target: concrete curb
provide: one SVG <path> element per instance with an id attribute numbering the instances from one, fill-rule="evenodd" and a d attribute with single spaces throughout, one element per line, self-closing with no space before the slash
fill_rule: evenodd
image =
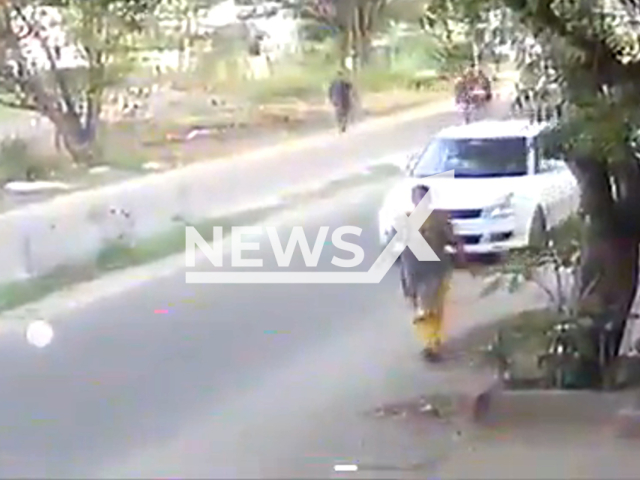
<path id="1" fill-rule="evenodd" d="M 460 380 L 464 382 L 464 390 L 458 394 L 456 400 L 456 410 L 463 422 L 478 425 L 482 425 L 487 423 L 493 418 L 494 406 L 497 397 L 503 392 L 502 381 L 491 372 L 474 372 L 468 374 L 468 378 Z"/>
<path id="2" fill-rule="evenodd" d="M 29 321 L 44 320 L 51 322 L 62 320 L 67 314 L 109 297 L 133 290 L 150 281 L 155 281 L 174 275 L 185 268 L 185 253 L 176 253 L 154 262 L 107 272 L 93 280 L 69 286 L 32 303 L 9 310 L 0 313 L 0 334 L 23 331 Z M 261 219 L 254 225 L 261 226 L 277 226 L 299 218 L 301 210 L 304 206 L 289 204 L 286 198 L 274 197 L 267 201 L 256 204 L 246 204 L 242 209 L 236 209 L 235 213 L 242 214 L 249 210 L 268 207 L 282 207 L 282 209 Z M 196 264 L 208 265 L 208 261 L 202 252 L 196 251 Z M 223 238 L 223 250 L 227 251 L 231 241 L 230 234 Z M 354 189 L 368 188 L 359 186 Z M 352 190 L 345 194 L 352 195 Z"/>
<path id="3" fill-rule="evenodd" d="M 605 392 L 577 390 L 504 390 L 500 381 L 494 378 L 493 382 L 485 380 L 476 382 L 476 390 L 469 390 L 466 394 L 459 397 L 458 411 L 462 420 L 476 427 L 524 427 L 535 425 L 546 424 L 550 426 L 583 425 L 589 424 L 602 426 L 612 435 L 619 438 L 632 439 L 640 439 L 640 408 L 623 406 L 631 403 L 631 397 L 638 394 L 633 392 Z"/>

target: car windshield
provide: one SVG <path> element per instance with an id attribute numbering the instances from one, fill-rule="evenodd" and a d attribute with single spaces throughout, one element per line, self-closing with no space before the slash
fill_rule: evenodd
<path id="1" fill-rule="evenodd" d="M 527 174 L 527 142 L 525 137 L 508 138 L 458 139 L 437 138 L 430 143 L 421 156 L 412 175 L 416 177 L 424 177 L 454 170 L 456 177 L 478 177 L 521 176 Z"/>

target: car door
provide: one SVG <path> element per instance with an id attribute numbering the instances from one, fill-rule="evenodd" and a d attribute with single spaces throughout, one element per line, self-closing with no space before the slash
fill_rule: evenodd
<path id="1" fill-rule="evenodd" d="M 572 173 L 563 159 L 541 159 L 540 164 L 540 174 L 545 177 L 543 199 L 548 203 L 546 206 L 552 225 L 556 225 L 577 211 L 579 197 L 578 192 L 577 183 Z"/>
<path id="2" fill-rule="evenodd" d="M 534 156 L 534 171 L 535 181 L 539 189 L 539 200 L 545 212 L 548 226 L 555 226 L 572 213 L 576 186 L 573 175 L 562 158 L 553 158 L 542 143 L 545 139 L 542 135 L 535 139 L 533 152 Z"/>
<path id="3" fill-rule="evenodd" d="M 553 160 L 556 164 L 552 167 L 556 172 L 560 189 L 559 212 L 562 220 L 578 212 L 580 200 L 579 190 L 577 181 L 575 177 L 564 160 L 561 159 Z"/>

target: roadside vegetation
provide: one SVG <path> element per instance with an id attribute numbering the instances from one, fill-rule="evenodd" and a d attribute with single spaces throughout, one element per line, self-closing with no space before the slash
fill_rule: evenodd
<path id="1" fill-rule="evenodd" d="M 265 2 L 257 1 L 241 10 L 243 21 L 215 28 L 205 26 L 209 11 L 224 2 L 216 0 L 157 1 L 115 0 L 97 3 L 69 0 L 25 2 L 18 0 L 4 2 L 1 8 L 5 19 L 0 26 L 6 40 L 0 61 L 7 67 L 0 70 L 0 106 L 13 113 L 15 122 L 29 123 L 25 112 L 37 114 L 43 121 L 8 139 L 0 146 L 6 161 L 0 162 L 0 181 L 62 180 L 86 185 L 116 180 L 152 169 L 165 169 L 255 146 L 275 135 L 306 132 L 332 127 L 332 117 L 326 101 L 327 88 L 338 68 L 350 68 L 360 95 L 361 117 L 387 114 L 450 94 L 449 74 L 468 61 L 469 40 L 464 35 L 443 41 L 442 27 L 424 28 L 422 8 L 407 16 L 404 9 L 391 8 L 393 1 L 340 2 L 340 8 L 333 8 L 332 2 L 298 0 L 276 3 L 267 14 L 260 10 Z M 281 17 L 282 30 L 292 28 L 284 12 L 298 22 L 295 35 L 275 48 L 247 25 Z M 57 16 L 65 39 L 53 41 L 44 25 Z M 109 166 L 111 170 L 98 176 L 86 174 L 96 166 Z M 36 50 L 36 65 L 30 56 Z"/>
<path id="2" fill-rule="evenodd" d="M 501 4 L 507 8 L 516 23 L 520 44 L 519 59 L 522 67 L 523 85 L 530 100 L 552 107 L 559 115 L 554 130 L 554 139 L 546 148 L 548 157 L 566 160 L 578 183 L 582 195 L 577 237 L 573 237 L 580 247 L 575 269 L 576 291 L 572 312 L 564 315 L 556 331 L 564 331 L 560 336 L 574 345 L 583 365 L 598 359 L 600 376 L 614 363 L 637 296 L 640 231 L 640 219 L 637 206 L 640 200 L 640 171 L 638 133 L 640 129 L 640 117 L 636 106 L 640 98 L 640 38 L 637 27 L 640 6 L 633 1 L 598 2 L 587 4 L 578 1 L 530 0 L 517 1 L 505 0 Z M 459 4 L 479 11 L 494 3 L 490 0 L 469 0 Z M 570 338 L 576 336 L 584 341 L 581 348 Z M 563 356 L 556 352 L 556 360 L 567 360 Z"/>

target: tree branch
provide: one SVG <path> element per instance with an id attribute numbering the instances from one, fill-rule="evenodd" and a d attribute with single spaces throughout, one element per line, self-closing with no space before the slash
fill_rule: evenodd
<path id="1" fill-rule="evenodd" d="M 301 9 L 301 15 L 305 16 L 317 22 L 329 25 L 333 27 L 339 27 L 336 22 L 335 19 L 328 16 L 322 14 L 315 9 L 310 6 L 306 6 Z"/>
<path id="2" fill-rule="evenodd" d="M 532 282 L 542 290 L 546 293 L 552 303 L 556 304 L 557 307 L 558 305 L 558 301 L 556 298 L 554 293 L 546 286 L 542 280 L 541 280 L 534 274 L 532 277 Z"/>
<path id="3" fill-rule="evenodd" d="M 612 79 L 624 78 L 628 81 L 633 81 L 640 77 L 640 62 L 631 62 L 627 64 L 623 64 L 613 49 L 602 39 L 589 35 L 585 30 L 569 29 L 566 23 L 552 10 L 552 0 L 541 0 L 536 2 L 536 7 L 532 13 L 520 12 L 531 21 L 538 24 L 537 27 L 546 27 L 573 46 L 585 52 L 589 58 L 591 64 L 596 70 L 596 74 L 599 79 L 604 80 L 604 84 L 610 84 Z"/>
<path id="4" fill-rule="evenodd" d="M 60 89 L 61 95 L 67 111 L 73 115 L 77 115 L 76 110 L 72 95 L 66 80 L 59 69 L 54 55 L 51 49 L 42 35 L 39 28 L 37 28 L 28 20 L 21 7 L 15 5 L 14 10 L 18 16 L 25 24 L 33 28 L 35 38 L 37 39 L 43 50 L 46 56 L 57 84 Z"/>

